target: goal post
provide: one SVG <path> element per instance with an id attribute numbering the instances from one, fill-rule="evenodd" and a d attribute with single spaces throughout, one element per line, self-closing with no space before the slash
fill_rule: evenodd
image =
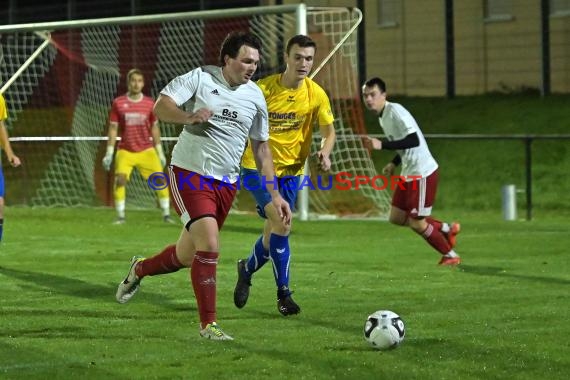
<path id="1" fill-rule="evenodd" d="M 23 158 L 24 165 L 18 173 L 10 171 L 5 172 L 9 203 L 37 206 L 107 206 L 112 204 L 113 178 L 102 169 L 101 160 L 104 154 L 109 111 L 113 98 L 126 91 L 125 73 L 132 67 L 140 68 L 145 76 L 145 93 L 155 98 L 172 78 L 204 64 L 217 64 L 218 48 L 228 31 L 248 30 L 261 37 L 263 44 L 262 60 L 256 79 L 283 70 L 283 52 L 287 39 L 295 34 L 309 34 L 317 43 L 314 78 L 328 93 L 335 117 L 335 128 L 338 138 L 332 159 L 334 173 L 343 171 L 373 176 L 374 166 L 358 135 L 365 132 L 359 98 L 357 40 L 354 31 L 362 15 L 356 8 L 313 8 L 298 4 L 86 20 L 0 26 L 0 78 L 9 113 L 8 125 L 14 150 Z M 339 192 L 334 189 L 325 191 L 317 189 L 303 192 L 299 202 L 299 215 L 303 219 L 316 215 L 371 215 L 385 217 L 389 204 L 387 193 L 370 188 Z M 127 187 L 127 207 L 156 207 L 155 195 L 135 170 Z M 164 151 L 169 154 L 180 131 L 180 126 L 160 123 Z M 242 212 L 254 210 L 250 194 L 240 194 L 234 207 Z M 316 126 L 312 150 L 317 151 L 320 140 Z"/>

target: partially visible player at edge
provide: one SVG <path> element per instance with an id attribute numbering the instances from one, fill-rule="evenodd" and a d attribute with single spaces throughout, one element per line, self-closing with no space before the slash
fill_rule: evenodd
<path id="1" fill-rule="evenodd" d="M 321 148 L 315 155 L 315 159 L 319 161 L 321 171 L 328 171 L 331 166 L 330 155 L 336 140 L 330 103 L 325 91 L 308 76 L 312 68 L 317 44 L 309 37 L 304 35 L 296 35 L 288 41 L 284 55 L 286 66 L 285 72 L 262 78 L 257 83 L 262 90 L 268 104 L 270 132 L 270 142 L 280 193 L 293 210 L 305 162 L 310 152 L 314 123 L 318 122 L 322 139 Z M 234 303 L 239 308 L 244 307 L 249 297 L 252 275 L 271 259 L 277 290 L 277 309 L 284 316 L 300 313 L 300 306 L 292 299 L 289 287 L 290 253 L 289 236 L 292 225 L 283 223 L 270 203 L 270 194 L 261 186 L 263 182 L 260 174 L 255 168 L 255 163 L 251 149 L 247 149 L 242 160 L 241 179 L 245 188 L 252 189 L 252 194 L 256 201 L 259 215 L 265 219 L 263 232 L 254 245 L 248 258 L 237 262 L 238 279 L 234 291 Z"/>
<path id="2" fill-rule="evenodd" d="M 6 104 L 3 95 L 0 93 L 0 148 L 4 149 L 7 159 L 11 166 L 16 167 L 20 166 L 21 164 L 19 157 L 15 155 L 10 144 L 9 137 L 4 121 L 8 117 Z M 4 216 L 4 205 L 5 187 L 3 171 L 0 165 L 0 242 L 2 241 Z"/>
<path id="3" fill-rule="evenodd" d="M 386 100 L 386 84 L 382 79 L 375 77 L 366 81 L 362 87 L 362 95 L 366 108 L 376 113 L 379 123 L 387 138 L 382 140 L 366 136 L 365 141 L 369 148 L 378 150 L 385 149 L 398 151 L 396 155 L 383 169 L 383 175 L 392 176 L 397 165 L 402 164 L 401 175 L 407 178 L 403 189 L 398 186 L 394 191 L 389 219 L 391 223 L 402 226 L 408 226 L 422 237 L 435 249 L 441 254 L 440 265 L 460 265 L 461 259 L 453 249 L 456 243 L 456 236 L 460 231 L 460 223 L 445 223 L 431 217 L 432 207 L 434 203 L 438 181 L 438 165 L 429 150 L 425 139 L 418 125 L 410 112 L 401 105 Z M 421 179 L 410 179 L 411 176 L 419 176 Z"/>
<path id="4" fill-rule="evenodd" d="M 240 160 L 249 137 L 252 147 L 257 167 L 270 183 L 275 178 L 269 142 L 267 106 L 261 90 L 250 80 L 257 68 L 260 60 L 261 41 L 251 33 L 230 33 L 223 42 L 219 57 L 221 66 L 205 66 L 197 68 L 172 80 L 161 92 L 154 108 L 157 116 L 165 122 L 183 124 L 184 128 L 173 150 L 170 171 L 171 189 L 176 209 L 180 216 L 183 226 L 178 242 L 165 248 L 162 252 L 148 259 L 133 257 L 128 275 L 119 285 L 116 296 L 118 302 L 125 303 L 134 295 L 143 277 L 174 272 L 184 267 L 191 267 L 190 274 L 200 317 L 200 335 L 205 338 L 217 340 L 233 340 L 231 336 L 224 332 L 217 323 L 216 304 L 216 273 L 219 254 L 219 233 L 228 214 L 236 194 Z M 289 224 L 291 219 L 291 209 L 277 190 L 269 186 L 273 206 L 284 224 Z M 184 105 L 188 111 L 177 108 Z"/>
<path id="5" fill-rule="evenodd" d="M 110 171 L 118 133 L 120 133 L 121 139 L 118 144 L 115 159 L 114 201 L 117 214 L 116 224 L 125 224 L 125 213 L 126 185 L 130 178 L 133 168 L 137 168 L 145 181 L 152 173 L 161 172 L 166 164 L 166 159 L 161 145 L 158 121 L 153 112 L 154 100 L 142 93 L 144 86 L 144 75 L 139 69 L 133 68 L 127 74 L 128 93 L 114 98 L 109 118 L 107 151 L 102 163 L 105 170 Z M 165 189 L 156 190 L 164 222 L 175 223 L 170 216 L 169 190 Z"/>

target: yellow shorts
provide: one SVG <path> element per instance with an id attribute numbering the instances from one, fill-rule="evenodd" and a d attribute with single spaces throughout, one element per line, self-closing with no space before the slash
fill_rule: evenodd
<path id="1" fill-rule="evenodd" d="M 163 171 L 157 152 L 154 148 L 149 148 L 140 152 L 132 152 L 121 149 L 118 150 L 115 157 L 115 174 L 125 174 L 128 180 L 132 172 L 133 168 L 137 168 L 141 175 L 146 180 L 153 173 Z"/>

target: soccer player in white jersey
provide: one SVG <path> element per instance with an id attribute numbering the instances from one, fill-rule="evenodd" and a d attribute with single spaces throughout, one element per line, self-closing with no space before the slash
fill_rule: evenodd
<path id="1" fill-rule="evenodd" d="M 184 267 L 190 267 L 190 275 L 200 316 L 200 336 L 216 340 L 233 340 L 216 323 L 216 270 L 219 253 L 219 233 L 231 207 L 236 192 L 240 160 L 249 137 L 257 165 L 270 184 L 274 177 L 272 158 L 268 143 L 268 118 L 266 102 L 260 89 L 250 80 L 257 69 L 260 59 L 261 41 L 251 33 L 237 32 L 228 35 L 222 45 L 219 58 L 222 66 L 205 66 L 197 68 L 172 80 L 162 91 L 156 102 L 154 110 L 159 119 L 171 123 L 183 124 L 184 128 L 173 150 L 171 163 L 169 167 L 171 192 L 175 207 L 184 226 L 176 245 L 170 245 L 157 255 L 147 259 L 133 257 L 128 275 L 119 285 L 116 296 L 118 303 L 128 302 L 138 289 L 143 277 L 174 272 Z M 269 185 L 273 206 L 284 223 L 290 223 L 292 210 L 276 189 Z"/>
<path id="2" fill-rule="evenodd" d="M 284 58 L 286 65 L 285 71 L 261 79 L 257 83 L 262 90 L 268 104 L 270 132 L 270 143 L 276 173 L 279 183 L 279 190 L 285 200 L 294 208 L 305 163 L 311 149 L 313 126 L 318 121 L 321 136 L 322 148 L 314 155 L 320 161 L 320 169 L 327 171 L 331 168 L 330 155 L 336 139 L 333 123 L 334 119 L 328 97 L 323 89 L 308 76 L 312 68 L 317 45 L 309 36 L 297 35 L 288 40 Z M 261 186 L 263 179 L 256 169 L 252 151 L 248 148 L 243 156 L 241 174 L 242 186 L 250 191 L 255 199 L 259 215 L 265 219 L 263 232 L 254 245 L 248 258 L 238 261 L 238 278 L 234 291 L 234 303 L 239 308 L 244 307 L 248 299 L 253 274 L 263 267 L 266 262 L 271 261 L 277 289 L 277 309 L 284 316 L 298 314 L 301 308 L 292 298 L 289 286 L 290 251 L 289 236 L 292 226 L 282 223 L 272 206 L 270 194 Z"/>
<path id="3" fill-rule="evenodd" d="M 366 137 L 365 142 L 370 148 L 378 150 L 385 149 L 397 151 L 396 157 L 382 169 L 385 176 L 392 176 L 396 167 L 401 163 L 402 167 L 400 175 L 407 180 L 401 186 L 397 186 L 394 192 L 392 202 L 389 219 L 391 223 L 402 226 L 408 226 L 423 237 L 429 244 L 441 254 L 440 265 L 460 265 L 461 259 L 453 249 L 456 243 L 456 236 L 460 230 L 460 223 L 445 223 L 431 217 L 432 208 L 435 198 L 438 180 L 438 165 L 429 150 L 425 139 L 418 125 L 412 115 L 400 104 L 387 101 L 386 96 L 386 84 L 382 79 L 375 77 L 366 81 L 362 87 L 362 94 L 365 105 L 368 109 L 376 113 L 379 123 L 387 138 L 381 139 Z"/>

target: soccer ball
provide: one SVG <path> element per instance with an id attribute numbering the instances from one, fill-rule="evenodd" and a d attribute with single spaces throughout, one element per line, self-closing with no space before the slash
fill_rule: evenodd
<path id="1" fill-rule="evenodd" d="M 381 350 L 393 349 L 400 345 L 404 339 L 405 335 L 405 328 L 404 323 L 398 314 L 388 310 L 379 310 L 367 317 L 364 327 L 364 338 L 374 348 Z"/>

